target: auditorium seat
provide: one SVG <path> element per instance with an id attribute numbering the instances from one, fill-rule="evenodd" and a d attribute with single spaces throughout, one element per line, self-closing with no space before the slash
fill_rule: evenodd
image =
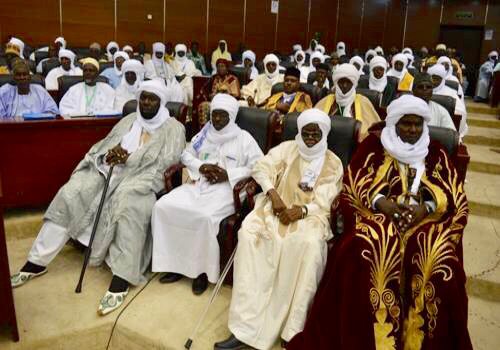
<path id="1" fill-rule="evenodd" d="M 249 75 L 249 71 L 246 68 L 242 67 L 237 67 L 233 66 L 229 68 L 229 73 L 234 75 L 238 78 L 240 86 L 241 87 L 249 83 L 250 81 Z"/>
<path id="2" fill-rule="evenodd" d="M 58 78 L 58 100 L 57 102 L 59 103 L 66 92 L 74 85 L 78 83 L 83 81 L 83 76 L 62 76 Z M 108 83 L 109 85 L 109 82 L 107 78 L 102 76 L 98 76 L 97 79 L 98 82 Z"/>
<path id="3" fill-rule="evenodd" d="M 57 58 L 52 58 L 48 60 L 43 62 L 42 65 L 42 74 L 45 78 L 47 76 L 50 71 L 54 68 L 58 67 L 61 65 L 59 59 Z"/>
<path id="4" fill-rule="evenodd" d="M 315 81 L 316 80 L 316 76 L 317 72 L 315 70 L 314 72 L 310 72 L 307 79 L 307 83 L 309 84 L 313 84 Z M 333 85 L 333 80 L 331 74 L 328 74 L 327 77 L 328 80 L 330 85 L 329 84 L 330 88 L 332 88 L 334 84 Z"/>
<path id="5" fill-rule="evenodd" d="M 300 86 L 300 91 L 306 93 L 310 96 L 313 106 L 320 100 L 328 94 L 328 89 L 325 88 L 321 89 L 316 86 L 309 84 L 301 83 Z M 284 90 L 284 83 L 278 83 L 274 85 L 273 84 L 271 95 L 281 92 Z"/>
<path id="6" fill-rule="evenodd" d="M 217 238 L 220 246 L 220 269 L 222 271 L 237 244 L 237 233 L 244 217 L 253 207 L 253 203 L 241 202 L 240 195 L 243 190 L 247 191 L 247 186 L 253 181 L 250 177 L 241 181 L 233 188 L 233 196 L 235 209 L 235 213 L 221 221 Z M 240 107 L 236 120 L 237 125 L 244 130 L 248 131 L 255 139 L 262 150 L 265 154 L 269 150 L 273 127 L 273 122 L 276 118 L 274 112 L 254 108 Z M 169 193 L 175 187 L 181 185 L 181 172 L 184 167 L 181 163 L 171 167 L 165 171 L 165 190 L 163 194 Z M 225 283 L 232 284 L 232 273 L 228 273 Z"/>
<path id="7" fill-rule="evenodd" d="M 101 73 L 106 69 L 112 67 L 114 67 L 114 63 L 112 62 L 106 62 L 102 63 L 103 62 L 99 63 L 99 73 Z"/>
<path id="8" fill-rule="evenodd" d="M 445 85 L 455 90 L 455 91 L 459 91 L 459 83 L 453 80 L 446 80 L 445 83 Z"/>
<path id="9" fill-rule="evenodd" d="M 460 126 L 461 118 L 463 118 L 459 115 L 455 115 L 455 108 L 456 102 L 455 98 L 451 97 L 452 96 L 438 95 L 433 95 L 431 99 L 433 101 L 439 104 L 447 110 L 451 117 L 455 126 L 456 130 L 459 130 Z"/>
<path id="10" fill-rule="evenodd" d="M 391 89 L 385 89 L 380 99 L 380 104 L 374 107 L 379 107 L 386 108 L 392 101 L 398 97 L 398 85 L 399 81 L 397 78 L 389 76 L 387 79 L 387 84 L 391 86 Z M 369 89 L 369 75 L 364 75 L 360 77 L 358 84 L 358 88 Z"/>
<path id="11" fill-rule="evenodd" d="M 35 64 L 37 67 L 39 63 L 44 59 L 48 58 L 49 56 L 48 52 L 46 51 L 36 51 L 35 54 Z"/>
<path id="12" fill-rule="evenodd" d="M 382 95 L 381 93 L 375 90 L 373 90 L 362 88 L 357 88 L 356 91 L 357 93 L 362 95 L 368 98 L 374 107 L 375 108 L 379 107 Z"/>
<path id="13" fill-rule="evenodd" d="M 10 84 L 14 85 L 13 78 L 14 77 L 10 74 L 0 74 L 0 87 L 7 83 L 12 83 Z M 33 84 L 37 84 L 41 85 L 45 88 L 45 82 L 44 77 L 38 74 L 36 74 L 31 76 L 31 83 Z"/>

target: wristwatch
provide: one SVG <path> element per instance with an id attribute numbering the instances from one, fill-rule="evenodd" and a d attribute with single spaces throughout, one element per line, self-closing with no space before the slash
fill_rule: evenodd
<path id="1" fill-rule="evenodd" d="M 308 210 L 306 206 L 302 206 L 302 219 L 306 217 L 308 214 Z"/>

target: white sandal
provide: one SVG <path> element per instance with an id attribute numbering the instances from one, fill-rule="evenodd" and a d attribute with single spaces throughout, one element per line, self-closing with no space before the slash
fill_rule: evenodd
<path id="1" fill-rule="evenodd" d="M 124 300 L 128 293 L 129 289 L 124 292 L 114 293 L 107 291 L 104 296 L 101 300 L 98 309 L 98 314 L 103 316 L 119 308 L 123 304 Z"/>
<path id="2" fill-rule="evenodd" d="M 48 271 L 46 267 L 44 270 L 38 273 L 26 272 L 21 271 L 10 277 L 11 285 L 12 289 L 20 286 L 26 283 L 30 280 L 36 277 L 40 276 L 44 274 Z"/>

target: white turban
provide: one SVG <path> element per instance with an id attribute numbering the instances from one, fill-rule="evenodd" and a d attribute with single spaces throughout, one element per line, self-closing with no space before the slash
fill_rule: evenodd
<path id="1" fill-rule="evenodd" d="M 273 54 L 267 54 L 264 58 L 263 62 L 267 78 L 272 80 L 276 79 L 279 75 L 279 60 L 277 56 Z M 267 68 L 267 64 L 269 63 L 272 62 L 276 63 L 276 68 L 274 72 L 270 73 Z"/>
<path id="2" fill-rule="evenodd" d="M 122 49 L 122 51 L 132 51 L 132 52 L 134 51 L 133 47 L 129 45 L 125 45 Z"/>
<path id="3" fill-rule="evenodd" d="M 354 101 L 356 94 L 356 87 L 357 87 L 360 74 L 356 67 L 351 64 L 340 64 L 334 72 L 333 75 L 333 80 L 335 88 L 335 99 L 338 104 L 342 107 L 346 107 L 344 109 L 346 114 L 343 116 L 350 116 L 350 107 Z M 353 84 L 351 89 L 345 94 L 338 85 L 338 81 L 343 78 L 348 78 Z"/>
<path id="4" fill-rule="evenodd" d="M 369 89 L 377 91 L 382 92 L 384 91 L 387 84 L 387 77 L 386 73 L 387 69 L 387 63 L 386 59 L 382 56 L 375 56 L 370 62 L 369 85 Z M 382 78 L 378 79 L 374 76 L 373 69 L 376 67 L 380 67 L 384 69 L 384 73 Z"/>
<path id="5" fill-rule="evenodd" d="M 326 153 L 328 149 L 327 139 L 331 128 L 331 121 L 329 116 L 324 112 L 318 109 L 308 109 L 300 114 L 297 120 L 298 133 L 295 138 L 300 156 L 304 160 L 310 164 L 304 169 L 300 183 L 310 188 L 313 188 L 322 170 Z M 301 132 L 303 127 L 312 123 L 318 125 L 322 133 L 321 140 L 312 147 L 308 147 L 302 138 Z"/>
<path id="6" fill-rule="evenodd" d="M 252 67 L 255 64 L 256 56 L 254 52 L 250 50 L 247 50 L 242 53 L 242 60 L 249 59 L 251 62 L 252 60 Z"/>
<path id="7" fill-rule="evenodd" d="M 369 55 L 370 56 L 371 54 L 372 58 L 378 56 L 377 52 L 375 50 L 371 49 L 370 49 L 366 51 L 365 56 L 365 63 L 368 64 L 369 64 L 368 59 Z"/>
<path id="8" fill-rule="evenodd" d="M 444 66 L 447 72 L 446 79 L 451 79 L 451 78 L 453 75 L 453 68 L 451 59 L 446 56 L 441 56 L 437 61 L 436 63 Z M 443 64 L 447 63 L 448 64 L 448 68 Z"/>
<path id="9" fill-rule="evenodd" d="M 117 52 L 119 50 L 119 46 L 116 42 L 112 41 L 108 43 L 106 47 L 106 50 L 109 56 L 111 56 L 111 52 L 110 52 L 112 48 L 116 48 Z"/>
<path id="10" fill-rule="evenodd" d="M 298 68 L 302 67 L 305 62 L 306 55 L 305 54 L 303 50 L 297 50 L 294 55 L 294 59 L 297 64 Z M 300 61 L 298 61 L 298 56 L 300 55 L 302 56 L 302 60 Z"/>
<path id="11" fill-rule="evenodd" d="M 354 65 L 354 63 L 358 63 L 359 67 L 360 66 L 359 70 L 360 74 L 364 74 L 363 73 L 364 60 L 359 56 L 354 56 L 350 59 L 349 63 Z"/>
<path id="12" fill-rule="evenodd" d="M 180 43 L 175 46 L 175 53 L 176 53 L 175 57 L 175 61 L 180 63 L 184 63 L 188 60 L 187 55 L 187 46 L 184 44 Z M 184 56 L 180 57 L 178 54 L 179 52 L 183 52 L 185 53 Z"/>
<path id="13" fill-rule="evenodd" d="M 434 75 L 438 76 L 442 78 L 442 80 L 439 86 L 438 86 L 433 89 L 433 93 L 438 94 L 442 89 L 445 86 L 447 73 L 446 68 L 441 64 L 434 64 L 434 65 L 428 68 L 427 73 L 432 76 Z"/>
<path id="14" fill-rule="evenodd" d="M 236 137 L 240 134 L 241 130 L 235 121 L 239 110 L 239 103 L 233 96 L 224 93 L 220 93 L 215 95 L 210 104 L 210 112 L 211 116 L 214 110 L 225 110 L 229 115 L 229 123 L 220 130 L 216 130 L 211 122 L 206 124 L 204 128 L 206 133 L 200 132 L 200 134 L 207 138 L 212 143 L 220 145 Z M 197 137 L 192 146 L 196 149 L 200 147 L 203 140 L 198 139 Z"/>
<path id="15" fill-rule="evenodd" d="M 408 53 L 413 55 L 413 52 L 411 48 L 406 47 L 406 48 L 403 49 L 402 52 L 404 54 Z"/>
<path id="16" fill-rule="evenodd" d="M 436 46 L 436 50 L 446 50 L 447 48 L 445 44 L 439 44 Z"/>
<path id="17" fill-rule="evenodd" d="M 59 37 L 55 39 L 54 43 L 60 43 L 61 45 L 61 49 L 66 49 L 66 44 L 67 44 L 65 39 L 63 37 Z"/>
<path id="18" fill-rule="evenodd" d="M 70 70 L 75 69 L 74 60 L 75 62 L 76 55 L 70 50 L 65 49 L 61 48 L 58 54 L 59 60 L 60 62 L 62 57 L 69 59 L 71 63 L 71 67 Z"/>
<path id="19" fill-rule="evenodd" d="M 496 57 L 498 60 L 498 52 L 496 51 L 492 51 L 488 54 L 488 58 L 491 59 L 494 57 Z"/>
<path id="20" fill-rule="evenodd" d="M 310 57 L 311 66 L 312 64 L 313 59 L 317 58 L 320 59 L 320 63 L 324 63 L 325 62 L 325 58 L 323 54 L 321 52 L 317 51 L 315 51 Z"/>
<path id="21" fill-rule="evenodd" d="M 382 47 L 381 46 L 377 46 L 375 49 L 375 51 L 378 55 L 382 56 L 384 55 L 384 51 Z"/>
<path id="22" fill-rule="evenodd" d="M 156 57 L 156 53 L 159 52 L 161 52 L 164 56 L 166 49 L 166 48 L 164 44 L 160 42 L 155 42 L 157 43 L 153 43 L 152 48 L 153 52 L 152 53 L 152 59 L 153 63 L 157 64 L 163 64 L 164 62 L 163 56 L 162 58 L 160 58 Z"/>
<path id="23" fill-rule="evenodd" d="M 407 52 L 406 54 L 405 52 L 405 56 L 406 56 L 408 61 L 407 68 L 414 68 L 413 64 L 414 58 L 413 54 Z"/>
<path id="24" fill-rule="evenodd" d="M 299 44 L 295 44 L 294 46 L 293 44 L 293 50 L 294 52 L 304 49 L 301 47 L 303 46 Z"/>
<path id="25" fill-rule="evenodd" d="M 394 158 L 403 164 L 407 164 L 413 167 L 421 166 L 428 153 L 428 148 L 430 141 L 428 125 L 427 125 L 431 118 L 431 112 L 429 106 L 424 100 L 409 94 L 405 94 L 392 102 L 387 109 L 386 125 L 382 131 L 381 137 L 381 141 L 386 151 Z M 422 117 L 424 121 L 422 134 L 418 141 L 414 144 L 406 143 L 397 135 L 396 126 L 400 119 L 406 115 L 416 115 Z"/>
<path id="26" fill-rule="evenodd" d="M 345 55 L 346 55 L 346 47 L 345 43 L 341 41 L 342 42 L 338 42 L 336 48 L 337 54 L 339 57 Z"/>
<path id="27" fill-rule="evenodd" d="M 323 45 L 319 44 L 317 44 L 315 50 L 315 51 L 319 51 L 320 52 L 324 55 L 325 51 L 325 47 Z"/>
<path id="28" fill-rule="evenodd" d="M 168 93 L 165 84 L 159 80 L 152 80 L 141 83 L 136 93 L 137 105 L 136 118 L 130 130 L 123 138 L 120 145 L 131 154 L 133 152 L 139 148 L 140 140 L 143 129 L 150 134 L 153 133 L 167 121 L 170 117 L 168 109 L 166 108 L 167 96 Z M 152 93 L 159 97 L 161 101 L 157 114 L 153 118 L 147 119 L 142 116 L 140 109 L 140 96 L 143 91 Z"/>
<path id="29" fill-rule="evenodd" d="M 23 41 L 17 38 L 13 37 L 12 37 L 9 42 L 10 43 L 19 47 L 20 55 L 21 58 L 24 58 L 24 49 L 25 45 Z"/>
<path id="30" fill-rule="evenodd" d="M 122 51 L 116 51 L 113 56 L 114 68 L 115 73 L 119 76 L 123 75 L 122 74 L 122 70 L 118 68 L 116 64 L 116 60 L 118 57 L 122 57 L 125 61 L 129 60 L 129 56 L 126 52 Z"/>
<path id="31" fill-rule="evenodd" d="M 120 84 L 117 88 L 117 93 L 121 86 L 126 89 L 131 93 L 135 93 L 140 85 L 144 80 L 145 70 L 144 66 L 140 61 L 133 59 L 129 60 L 126 60 L 123 64 L 121 69 L 122 73 L 122 79 Z M 133 85 L 128 84 L 126 80 L 126 76 L 124 75 L 128 72 L 134 72 L 136 75 L 136 80 Z"/>
<path id="32" fill-rule="evenodd" d="M 95 42 L 93 43 L 89 46 L 90 49 L 94 49 L 101 50 L 101 47 L 99 43 Z"/>
<path id="33" fill-rule="evenodd" d="M 408 59 L 405 54 L 400 53 L 393 56 L 391 64 L 391 68 L 387 74 L 389 75 L 387 76 L 393 76 L 399 79 L 403 78 L 405 75 L 407 71 Z M 395 63 L 399 61 L 403 63 L 403 67 L 402 71 L 397 71 L 395 68 Z"/>

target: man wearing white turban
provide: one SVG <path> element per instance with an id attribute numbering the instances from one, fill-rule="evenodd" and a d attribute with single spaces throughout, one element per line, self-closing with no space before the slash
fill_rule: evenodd
<path id="1" fill-rule="evenodd" d="M 115 89 L 117 88 L 121 81 L 123 73 L 121 67 L 122 69 L 122 64 L 126 61 L 130 59 L 127 53 L 123 51 L 116 51 L 113 56 L 114 66 L 106 69 L 102 71 L 100 75 L 106 77 L 108 80 L 110 85 Z"/>
<path id="2" fill-rule="evenodd" d="M 384 56 L 384 51 L 382 47 L 380 46 L 378 46 L 374 49 L 378 56 Z"/>
<path id="3" fill-rule="evenodd" d="M 437 63 L 437 62 L 440 57 L 447 56 L 448 54 L 447 47 L 446 45 L 441 43 L 437 45 L 435 51 L 435 55 L 430 57 L 426 58 L 424 63 L 423 64 L 424 69 L 423 69 L 425 72 L 425 68 L 428 68 Z M 452 66 L 456 67 L 456 74 L 460 82 L 464 81 L 463 80 L 463 74 L 462 70 L 461 65 L 455 58 L 450 58 L 452 63 Z"/>
<path id="4" fill-rule="evenodd" d="M 284 81 L 284 75 L 279 73 L 278 67 L 279 65 L 279 60 L 277 56 L 273 54 L 267 54 L 263 60 L 265 71 L 265 73 L 259 75 L 252 81 L 248 84 L 243 86 L 241 89 L 241 95 L 244 100 L 240 102 L 242 105 L 255 106 L 261 107 L 267 103 L 267 99 L 271 96 L 272 86 L 276 84 Z"/>
<path id="5" fill-rule="evenodd" d="M 398 89 L 400 91 L 411 91 L 414 77 L 409 73 L 407 68 L 408 64 L 408 57 L 404 54 L 400 53 L 393 56 L 391 64 L 391 69 L 387 72 L 387 76 L 391 76 L 395 77 L 399 80 Z"/>
<path id="6" fill-rule="evenodd" d="M 190 60 L 187 56 L 187 46 L 184 44 L 177 44 L 175 47 L 175 56 L 170 65 L 172 68 L 177 79 L 180 80 L 180 84 L 187 98 L 188 105 L 192 105 L 193 93 L 193 81 L 192 77 L 197 76 L 201 76 L 202 74 L 195 66 L 194 62 Z"/>
<path id="7" fill-rule="evenodd" d="M 357 87 L 361 88 L 368 89 L 380 92 L 382 94 L 379 106 L 385 108 L 396 98 L 398 81 L 387 77 L 386 70 L 387 72 L 387 60 L 382 56 L 376 56 L 370 61 L 369 68 L 369 74 L 361 77 Z"/>
<path id="8" fill-rule="evenodd" d="M 381 138 L 373 133 L 358 147 L 344 178 L 343 190 L 339 198 L 338 211 L 343 219 L 343 233 L 335 243 L 335 248 L 329 257 L 325 272 L 308 316 L 304 330 L 287 344 L 287 350 L 374 349 L 473 349 L 467 328 L 467 306 L 466 281 L 462 258 L 462 238 L 468 215 L 468 205 L 462 180 L 449 159 L 447 150 L 437 141 L 431 141 L 429 131 L 430 109 L 425 101 L 407 93 L 390 103 Z M 348 281 L 350 285 L 348 289 L 339 287 Z"/>
<path id="9" fill-rule="evenodd" d="M 465 105 L 460 98 L 457 91 L 445 85 L 447 73 L 445 67 L 441 64 L 436 64 L 428 68 L 427 72 L 431 77 L 433 85 L 433 95 L 442 95 L 449 96 L 454 98 L 456 102 L 455 107 L 455 114 L 461 116 L 461 120 L 460 125 L 459 132 L 461 139 L 467 134 L 468 130 L 468 126 L 466 121 L 467 117 L 467 113 Z"/>
<path id="10" fill-rule="evenodd" d="M 292 55 L 289 56 L 291 61 L 292 62 L 296 63 L 295 58 L 295 54 L 299 51 L 303 51 L 302 45 L 300 44 L 297 44 L 293 45 L 293 51 Z M 305 59 L 305 55 L 304 53 L 304 57 Z"/>
<path id="11" fill-rule="evenodd" d="M 53 44 L 55 45 L 56 51 L 56 55 L 57 55 L 59 50 L 62 49 L 66 49 L 67 44 L 66 40 L 62 37 L 59 37 L 54 40 Z M 39 48 L 31 53 L 29 57 L 30 60 L 35 61 L 35 52 L 49 52 L 49 46 L 47 46 Z"/>
<path id="12" fill-rule="evenodd" d="M 259 74 L 257 69 L 255 65 L 256 56 L 254 52 L 250 50 L 247 50 L 242 53 L 242 58 L 243 62 L 240 64 L 236 65 L 236 67 L 243 67 L 250 71 L 250 75 L 249 76 L 250 80 L 254 80 L 258 75 Z"/>
<path id="13" fill-rule="evenodd" d="M 89 116 L 101 114 L 115 114 L 114 108 L 115 90 L 109 85 L 105 83 L 97 81 L 99 69 L 99 64 L 94 58 L 86 58 L 81 61 L 83 65 L 83 81 L 74 85 L 65 93 L 60 102 L 59 109 L 61 116 L 67 118 L 75 116 Z"/>
<path id="14" fill-rule="evenodd" d="M 478 80 L 474 99 L 479 102 L 483 102 L 487 100 L 489 95 L 489 89 L 491 80 L 493 75 L 493 71 L 498 61 L 499 56 L 497 51 L 493 51 L 488 54 L 488 58 L 486 62 L 481 65 L 479 72 L 479 76 Z"/>
<path id="15" fill-rule="evenodd" d="M 359 56 L 354 56 L 350 59 L 349 63 L 355 66 L 358 70 L 360 75 L 362 75 L 364 74 L 363 70 L 364 64 L 364 60 Z"/>
<path id="16" fill-rule="evenodd" d="M 153 272 L 169 272 L 160 279 L 160 283 L 172 283 L 185 276 L 194 280 L 192 287 L 194 293 L 198 295 L 205 291 L 209 282 L 216 283 L 219 277 L 219 246 L 217 238 L 220 222 L 225 218 L 234 213 L 233 188 L 240 180 L 250 177 L 255 162 L 264 155 L 254 138 L 246 131 L 241 129 L 235 122 L 239 107 L 238 101 L 229 94 L 217 94 L 212 100 L 210 107 L 211 119 L 193 139 L 181 155 L 181 163 L 186 167 L 189 177 L 189 181 L 162 197 L 154 206 L 152 217 L 153 249 L 152 266 Z"/>
<path id="17" fill-rule="evenodd" d="M 437 63 L 442 64 L 445 68 L 447 72 L 447 74 L 445 78 L 446 81 L 450 80 L 456 82 L 458 85 L 458 89 L 457 91 L 458 95 L 464 104 L 465 105 L 464 93 L 461 84 L 459 80 L 454 74 L 454 69 L 452 65 L 452 62 L 450 58 L 446 56 L 443 56 L 438 59 Z"/>
<path id="18" fill-rule="evenodd" d="M 331 116 L 335 116 L 352 117 L 361 122 L 361 127 L 360 140 L 364 139 L 368 134 L 368 130 L 371 125 L 380 121 L 380 118 L 369 99 L 362 95 L 356 93 L 356 88 L 358 84 L 359 76 L 359 71 L 352 64 L 340 64 L 333 74 L 333 78 L 335 93 L 330 94 L 322 99 L 316 104 L 315 108 L 319 109 Z"/>
<path id="19" fill-rule="evenodd" d="M 345 43 L 341 41 L 342 42 L 338 42 L 336 48 L 336 52 L 339 58 L 342 56 L 346 55 L 346 47 Z"/>
<path id="20" fill-rule="evenodd" d="M 119 45 L 114 41 L 112 41 L 108 43 L 106 47 L 106 55 L 109 62 L 113 62 L 114 60 L 114 56 L 115 52 L 119 51 Z"/>
<path id="21" fill-rule="evenodd" d="M 129 285 L 137 285 L 146 281 L 144 274 L 149 265 L 151 257 L 151 239 L 150 226 L 152 209 L 156 200 L 156 195 L 164 186 L 163 172 L 170 166 L 178 162 L 185 145 L 185 131 L 183 125 L 170 116 L 166 107 L 167 93 L 164 84 L 158 81 L 150 81 L 142 83 L 136 94 L 138 104 L 137 111 L 123 118 L 104 139 L 93 146 L 74 170 L 69 180 L 59 191 L 44 214 L 44 223 L 30 251 L 26 264 L 22 267 L 20 272 L 11 277 L 12 287 L 18 287 L 26 283 L 31 279 L 47 272 L 47 266 L 71 238 L 88 246 L 93 223 L 110 166 L 114 166 L 113 172 L 92 247 L 90 266 L 99 266 L 105 262 L 110 268 L 113 276 L 109 288 L 99 304 L 98 311 L 99 315 L 105 315 L 121 306 L 129 290 Z"/>
<path id="22" fill-rule="evenodd" d="M 76 55 L 72 51 L 64 49 L 60 49 L 58 54 L 59 60 L 61 64 L 60 66 L 52 69 L 47 75 L 45 79 L 45 83 L 46 89 L 50 91 L 54 90 L 58 90 L 58 78 L 62 76 L 68 75 L 75 76 L 75 75 L 82 76 L 83 72 L 81 68 L 75 66 L 74 62 L 75 62 Z"/>
<path id="23" fill-rule="evenodd" d="M 117 111 L 122 111 L 124 106 L 127 102 L 136 98 L 136 93 L 140 85 L 144 80 L 145 70 L 143 64 L 139 61 L 135 59 L 131 59 L 124 62 L 122 66 L 122 72 L 123 72 L 120 84 L 115 91 L 116 95 L 115 97 L 114 108 Z"/>
<path id="24" fill-rule="evenodd" d="M 294 55 L 294 61 L 298 70 L 301 72 L 300 78 L 300 82 L 303 83 L 307 83 L 308 75 L 310 71 L 309 72 L 309 67 L 305 65 L 306 61 L 306 55 L 304 51 L 300 50 L 298 50 Z"/>
<path id="25" fill-rule="evenodd" d="M 245 219 L 238 234 L 238 244 L 234 262 L 234 277 L 232 297 L 229 313 L 229 329 L 232 334 L 227 340 L 215 344 L 215 350 L 242 349 L 245 344 L 253 348 L 263 350 L 271 349 L 278 339 L 288 341 L 303 328 L 310 304 L 323 273 L 327 255 L 327 241 L 332 238 L 329 215 L 332 202 L 340 192 L 343 173 L 342 161 L 328 148 L 327 139 L 331 126 L 330 118 L 322 110 L 310 109 L 301 113 L 297 120 L 298 132 L 294 140 L 283 142 L 269 151 L 267 155 L 256 163 L 252 175 L 255 180 L 262 188 L 263 192 L 256 197 L 255 207 Z"/>

